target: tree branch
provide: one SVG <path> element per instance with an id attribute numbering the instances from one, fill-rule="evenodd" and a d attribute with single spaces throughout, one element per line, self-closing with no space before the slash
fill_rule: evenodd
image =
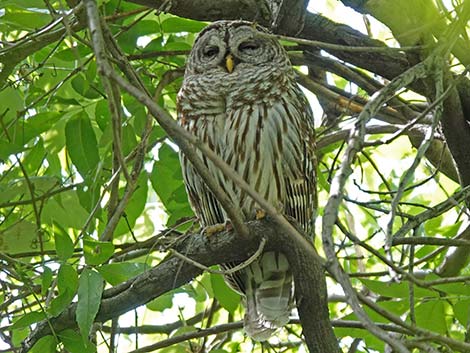
<path id="1" fill-rule="evenodd" d="M 288 258 L 294 274 L 296 292 L 304 335 L 311 352 L 340 352 L 335 339 L 330 340 L 332 331 L 327 308 L 327 302 L 324 269 L 303 247 L 296 247 L 285 233 L 276 223 L 269 219 L 246 223 L 251 237 L 241 237 L 228 231 L 209 237 L 198 234 L 192 234 L 172 242 L 174 249 L 195 261 L 206 266 L 210 266 L 227 262 L 239 262 L 245 260 L 256 251 L 262 238 L 267 238 L 265 249 L 270 250 L 282 251 Z M 104 291 L 100 308 L 95 320 L 97 322 L 104 322 L 117 317 L 144 304 L 161 295 L 188 282 L 203 272 L 200 268 L 194 266 L 176 257 L 172 257 L 146 272 L 132 279 Z M 50 324 L 56 332 L 69 328 L 76 327 L 75 317 L 76 303 L 69 306 L 62 314 L 55 318 L 39 323 L 37 327 L 24 342 L 20 353 L 25 353 L 42 337 L 51 333 Z M 293 244 L 287 248 L 285 244 Z M 314 340 L 314 347 L 310 346 Z"/>

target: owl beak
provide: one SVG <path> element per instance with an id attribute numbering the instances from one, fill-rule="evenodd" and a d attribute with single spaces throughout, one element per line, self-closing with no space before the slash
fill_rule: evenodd
<path id="1" fill-rule="evenodd" d="M 225 66 L 228 72 L 231 73 L 232 73 L 235 66 L 234 58 L 233 57 L 230 53 L 226 55 L 225 60 Z"/>

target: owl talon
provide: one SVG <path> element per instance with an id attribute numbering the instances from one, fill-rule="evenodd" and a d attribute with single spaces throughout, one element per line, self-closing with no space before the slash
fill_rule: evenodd
<path id="1" fill-rule="evenodd" d="M 207 226 L 202 230 L 203 234 L 204 234 L 208 237 L 209 237 L 215 234 L 224 230 L 225 230 L 225 224 L 220 223 L 212 225 L 208 226 Z"/>
<path id="2" fill-rule="evenodd" d="M 216 233 L 224 231 L 231 231 L 233 230 L 233 226 L 229 219 L 224 222 L 225 223 L 220 223 L 208 226 L 207 226 L 202 230 L 203 234 L 204 234 L 209 237 Z"/>
<path id="3" fill-rule="evenodd" d="M 266 216 L 266 212 L 264 210 L 260 209 L 256 209 L 255 214 L 255 216 L 256 220 L 260 220 L 265 218 Z"/>

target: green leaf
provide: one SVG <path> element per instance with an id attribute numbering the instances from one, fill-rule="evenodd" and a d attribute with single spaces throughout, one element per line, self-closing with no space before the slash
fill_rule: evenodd
<path id="1" fill-rule="evenodd" d="M 68 121 L 65 127 L 66 142 L 66 146 L 71 159 L 80 174 L 85 178 L 89 173 L 95 169 L 99 161 L 99 155 L 96 137 L 89 118 L 87 114 L 83 111 L 81 111 Z"/>
<path id="2" fill-rule="evenodd" d="M 192 215 L 191 209 L 187 200 L 187 196 L 183 182 L 183 179 L 179 159 L 177 153 L 169 146 L 163 143 L 158 152 L 158 161 L 155 162 L 153 168 L 150 178 L 153 187 L 171 217 L 168 222 L 169 223 L 175 220 L 174 217 L 180 217 Z"/>
<path id="3" fill-rule="evenodd" d="M 174 293 L 172 290 L 171 292 L 164 294 L 157 298 L 147 303 L 146 307 L 150 310 L 158 312 L 162 312 L 163 310 L 171 308 L 173 304 L 173 297 Z"/>
<path id="4" fill-rule="evenodd" d="M 63 343 L 66 350 L 71 353 L 92 353 L 96 352 L 96 347 L 94 344 L 90 343 L 87 345 L 84 344 L 85 339 L 78 333 L 76 331 L 69 329 L 59 332 L 58 336 L 61 342 Z"/>
<path id="5" fill-rule="evenodd" d="M 24 328 L 20 329 L 17 329 L 12 331 L 11 333 L 12 337 L 11 341 L 13 346 L 21 346 L 21 343 L 27 338 L 31 331 L 29 328 Z"/>
<path id="6" fill-rule="evenodd" d="M 71 290 L 67 288 L 61 293 L 51 301 L 47 311 L 52 317 L 56 317 L 64 311 L 72 301 L 75 295 L 75 293 L 71 291 Z"/>
<path id="7" fill-rule="evenodd" d="M 99 265 L 107 261 L 114 253 L 115 248 L 113 244 L 109 242 L 103 242 L 95 240 L 88 237 L 83 239 L 83 249 L 85 257 L 85 260 L 88 265 Z"/>
<path id="8" fill-rule="evenodd" d="M 10 133 L 14 136 L 12 143 L 19 145 L 23 145 L 26 144 L 34 138 L 47 131 L 62 117 L 62 114 L 55 112 L 50 111 L 48 112 L 42 112 L 32 116 L 23 121 L 16 124 Z"/>
<path id="9" fill-rule="evenodd" d="M 138 179 L 136 189 L 126 207 L 125 211 L 125 215 L 126 219 L 121 218 L 116 229 L 114 233 L 116 236 L 128 233 L 134 226 L 138 217 L 144 212 L 145 206 L 147 202 L 148 186 L 148 176 L 146 172 L 142 172 Z"/>
<path id="10" fill-rule="evenodd" d="M 45 313 L 41 311 L 42 312 L 30 312 L 23 315 L 16 321 L 15 321 L 11 327 L 12 331 L 13 330 L 26 327 L 43 320 L 47 318 L 46 317 Z"/>
<path id="11" fill-rule="evenodd" d="M 41 167 L 44 157 L 46 153 L 44 146 L 43 140 L 42 138 L 38 138 L 34 145 L 25 155 L 22 163 L 24 168 L 27 173 L 32 174 L 36 174 L 37 170 Z"/>
<path id="12" fill-rule="evenodd" d="M 470 299 L 459 299 L 453 306 L 453 311 L 455 316 L 460 323 L 463 327 L 467 327 L 470 323 Z"/>
<path id="13" fill-rule="evenodd" d="M 222 307 L 223 307 L 228 311 L 233 314 L 237 308 L 242 297 L 230 288 L 228 286 L 225 282 L 222 275 L 216 274 L 210 274 L 211 279 L 211 283 L 215 298 L 218 300 Z"/>
<path id="14" fill-rule="evenodd" d="M 37 228 L 35 224 L 28 221 L 19 221 L 8 227 L 4 230 L 0 230 L 0 251 L 5 253 L 14 254 L 31 251 L 35 249 L 35 244 L 37 244 L 38 237 L 36 232 Z"/>
<path id="15" fill-rule="evenodd" d="M 138 49 L 137 42 L 138 38 L 142 37 L 146 35 L 153 35 L 159 32 L 158 22 L 149 20 L 141 20 L 134 24 L 127 30 L 122 33 L 117 39 L 119 44 L 124 51 L 129 54 L 134 52 Z"/>
<path id="16" fill-rule="evenodd" d="M 84 74 L 79 74 L 72 79 L 71 84 L 74 90 L 79 94 L 84 97 L 88 99 L 95 99 L 101 97 L 100 93 L 99 92 L 93 83 L 94 82 L 90 82 Z"/>
<path id="17" fill-rule="evenodd" d="M 73 254 L 74 250 L 74 244 L 72 240 L 66 231 L 59 225 L 55 223 L 54 231 L 55 245 L 56 251 L 58 256 L 60 260 L 65 261 L 70 258 Z"/>
<path id="18" fill-rule="evenodd" d="M 68 288 L 74 295 L 78 287 L 78 274 L 75 268 L 71 264 L 63 263 L 59 269 L 57 277 L 58 282 L 57 284 L 59 293 L 63 293 Z"/>
<path id="19" fill-rule="evenodd" d="M 163 36 L 159 36 L 159 37 L 153 39 L 143 48 L 143 52 L 161 51 L 162 49 L 163 42 L 164 38 Z"/>
<path id="20" fill-rule="evenodd" d="M 202 22 L 192 20 L 178 17 L 170 17 L 162 22 L 162 28 L 163 32 L 168 33 L 176 33 L 185 32 L 196 33 L 201 31 L 207 24 Z"/>
<path id="21" fill-rule="evenodd" d="M 56 353 L 56 343 L 55 339 L 52 335 L 48 335 L 43 337 L 38 340 L 29 352 L 30 353 Z"/>
<path id="22" fill-rule="evenodd" d="M 416 322 L 418 326 L 441 334 L 445 334 L 447 330 L 445 316 L 445 311 L 444 302 L 439 300 L 432 300 L 430 301 L 426 301 L 419 304 L 415 307 Z"/>
<path id="23" fill-rule="evenodd" d="M 148 267 L 145 263 L 124 262 L 118 263 L 106 264 L 99 267 L 98 270 L 106 281 L 112 285 L 116 285 L 123 282 L 144 272 Z"/>
<path id="24" fill-rule="evenodd" d="M 127 125 L 122 131 L 122 151 L 124 155 L 127 155 L 134 149 L 138 142 L 136 136 L 134 129 L 132 125 Z"/>
<path id="25" fill-rule="evenodd" d="M 57 277 L 57 286 L 59 295 L 52 300 L 50 304 L 48 309 L 48 313 L 55 317 L 59 315 L 72 301 L 75 295 L 78 288 L 78 275 L 74 267 L 69 264 L 63 263 L 59 269 Z"/>
<path id="26" fill-rule="evenodd" d="M 463 222 L 464 221 L 459 221 L 451 225 L 442 227 L 439 229 L 439 233 L 448 238 L 452 238 L 452 237 L 456 236 Z"/>
<path id="27" fill-rule="evenodd" d="M 23 151 L 25 148 L 21 145 L 13 142 L 3 141 L 5 140 L 0 140 L 0 162 L 1 162 L 5 161 L 8 157 L 9 156 L 13 154 L 16 154 Z"/>
<path id="28" fill-rule="evenodd" d="M 183 343 L 181 343 L 173 345 L 160 349 L 159 349 L 158 353 L 187 353 L 189 349 L 188 350 L 187 343 L 186 345 L 184 341 Z"/>
<path id="29" fill-rule="evenodd" d="M 102 99 L 103 100 L 99 100 L 95 107 L 95 119 L 100 129 L 100 130 L 104 132 L 111 119 L 110 116 L 108 104 L 106 100 Z"/>
<path id="30" fill-rule="evenodd" d="M 384 282 L 365 279 L 360 279 L 361 282 L 368 288 L 377 294 L 387 297 L 406 298 L 409 296 L 409 284 L 406 282 L 399 283 L 393 282 Z M 426 297 L 435 297 L 437 296 L 436 292 L 423 288 L 415 287 L 415 297 L 419 298 Z"/>
<path id="31" fill-rule="evenodd" d="M 7 23 L 23 31 L 27 29 L 34 30 L 43 26 L 47 24 L 50 20 L 50 16 L 42 12 L 38 9 L 30 8 L 27 9 L 16 6 L 11 6 L 11 5 L 5 8 L 5 12 L 2 18 L 2 23 Z"/>
<path id="32" fill-rule="evenodd" d="M 59 181 L 57 178 L 48 176 L 41 176 L 39 177 L 29 177 L 28 181 L 24 178 L 15 179 L 7 183 L 0 186 L 0 202 L 5 202 L 12 201 L 18 199 L 25 199 L 26 197 L 30 198 L 30 192 L 28 183 L 32 185 L 32 187 L 37 196 L 41 196 L 46 193 L 49 192 L 57 186 L 59 185 Z"/>
<path id="33" fill-rule="evenodd" d="M 46 294 L 50 287 L 53 279 L 53 273 L 51 269 L 49 267 L 45 266 L 43 268 L 43 272 L 41 276 L 41 294 L 44 295 Z"/>
<path id="34" fill-rule="evenodd" d="M 64 229 L 72 228 L 77 229 L 81 229 L 86 221 L 89 214 L 82 206 L 79 199 L 77 190 L 69 190 L 56 195 L 48 200 L 43 209 L 42 214 L 42 218 L 45 223 L 53 224 Z M 87 188 L 90 195 L 92 188 Z"/>
<path id="35" fill-rule="evenodd" d="M 55 58 L 65 61 L 75 61 L 86 57 L 93 51 L 88 47 L 83 45 L 79 45 L 72 48 L 67 48 L 57 52 L 55 56 Z"/>
<path id="36" fill-rule="evenodd" d="M 85 268 L 80 276 L 78 292 L 78 300 L 76 312 L 76 320 L 83 338 L 84 342 L 88 342 L 88 335 L 90 334 L 93 323 L 100 306 L 101 300 L 101 296 L 103 291 L 104 285 L 101 275 L 97 272 L 88 268 Z"/>

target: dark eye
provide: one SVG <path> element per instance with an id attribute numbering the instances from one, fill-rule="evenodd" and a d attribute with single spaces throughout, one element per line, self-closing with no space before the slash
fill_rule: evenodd
<path id="1" fill-rule="evenodd" d="M 257 42 L 253 41 L 245 41 L 247 42 L 243 42 L 239 45 L 238 50 L 243 52 L 244 51 L 246 52 L 253 51 L 259 48 L 260 46 L 261 45 Z"/>
<path id="2" fill-rule="evenodd" d="M 203 49 L 203 55 L 208 58 L 210 58 L 216 56 L 219 52 L 219 48 L 216 46 L 209 46 Z"/>

